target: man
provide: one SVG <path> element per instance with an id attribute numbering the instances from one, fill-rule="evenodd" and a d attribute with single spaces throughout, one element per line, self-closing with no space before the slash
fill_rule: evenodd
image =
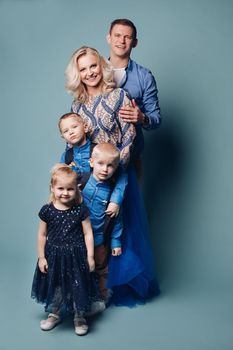
<path id="1" fill-rule="evenodd" d="M 157 95 L 158 92 L 155 79 L 148 69 L 138 64 L 130 58 L 131 50 L 136 47 L 138 42 L 137 35 L 137 31 L 135 25 L 129 19 L 116 19 L 111 23 L 109 32 L 107 36 L 107 41 L 110 46 L 110 57 L 109 59 L 114 70 L 114 75 L 117 86 L 122 88 L 127 91 L 132 101 L 132 107 L 128 106 L 121 108 L 119 115 L 126 122 L 130 122 L 135 124 L 137 135 L 134 144 L 134 151 L 133 156 L 135 160 L 138 160 L 143 149 L 144 145 L 144 140 L 142 128 L 146 130 L 149 130 L 157 128 L 161 121 L 159 102 Z"/>
<path id="2" fill-rule="evenodd" d="M 114 75 L 117 86 L 122 88 L 127 91 L 132 100 L 132 105 L 125 106 L 119 110 L 119 114 L 123 121 L 134 123 L 136 130 L 136 139 L 133 144 L 134 146 L 132 158 L 133 167 L 129 167 L 127 172 L 129 177 L 125 198 L 123 205 L 123 224 L 125 228 L 125 232 L 122 236 L 122 247 L 124 254 L 121 255 L 122 260 L 115 260 L 110 263 L 114 264 L 110 267 L 116 271 L 113 285 L 113 300 L 118 305 L 134 303 L 133 299 L 140 300 L 145 300 L 160 293 L 159 285 L 156 278 L 156 274 L 153 268 L 154 264 L 150 243 L 148 239 L 147 220 L 144 210 L 137 181 L 134 181 L 134 166 L 139 176 L 141 171 L 140 162 L 140 156 L 144 147 L 143 129 L 147 130 L 154 129 L 160 124 L 160 112 L 155 79 L 149 70 L 139 65 L 130 58 L 131 51 L 137 44 L 137 31 L 135 26 L 129 19 L 116 19 L 111 24 L 109 32 L 107 36 L 107 41 L 110 46 L 110 62 L 114 70 Z"/>

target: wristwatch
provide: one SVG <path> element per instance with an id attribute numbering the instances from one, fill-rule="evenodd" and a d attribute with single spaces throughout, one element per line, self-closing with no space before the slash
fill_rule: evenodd
<path id="1" fill-rule="evenodd" d="M 144 115 L 144 117 L 142 123 L 143 126 L 148 126 L 150 124 L 150 120 L 148 116 Z"/>

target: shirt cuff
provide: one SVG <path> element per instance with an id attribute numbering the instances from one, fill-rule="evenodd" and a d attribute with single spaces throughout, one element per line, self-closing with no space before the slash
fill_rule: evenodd
<path id="1" fill-rule="evenodd" d="M 111 240 L 111 249 L 117 248 L 121 248 L 121 243 L 120 239 L 114 238 Z"/>
<path id="2" fill-rule="evenodd" d="M 151 121 L 150 117 L 145 115 L 144 118 L 144 120 L 142 124 L 143 129 L 147 130 L 151 129 Z"/>

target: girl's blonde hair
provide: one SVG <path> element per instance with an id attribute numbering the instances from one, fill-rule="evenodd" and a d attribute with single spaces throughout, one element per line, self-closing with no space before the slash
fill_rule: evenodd
<path id="1" fill-rule="evenodd" d="M 113 74 L 113 70 L 109 62 L 102 56 L 99 53 L 96 49 L 87 46 L 83 46 L 75 51 L 71 57 L 69 63 L 65 72 L 66 78 L 66 83 L 65 87 L 68 92 L 73 95 L 75 100 L 81 103 L 85 103 L 88 99 L 88 94 L 85 85 L 81 81 L 77 63 L 78 59 L 82 56 L 89 54 L 95 55 L 99 60 L 100 65 L 102 69 L 103 78 L 102 79 L 102 93 L 110 92 L 115 88 L 115 84 Z"/>
<path id="2" fill-rule="evenodd" d="M 53 192 L 51 191 L 52 187 L 56 185 L 58 178 L 65 175 L 70 177 L 74 179 L 73 180 L 77 182 L 76 199 L 76 204 L 80 204 L 82 202 L 82 198 L 78 185 L 78 180 L 77 173 L 70 168 L 67 164 L 58 163 L 53 166 L 50 172 L 51 173 L 50 188 L 50 192 L 49 203 L 54 202 L 55 200 L 55 198 Z"/>

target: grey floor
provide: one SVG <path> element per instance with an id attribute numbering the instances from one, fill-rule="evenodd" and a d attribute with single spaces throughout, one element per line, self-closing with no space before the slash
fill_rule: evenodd
<path id="1" fill-rule="evenodd" d="M 176 287 L 167 281 L 162 284 L 163 293 L 158 299 L 132 309 L 124 307 L 110 307 L 101 315 L 90 321 L 90 333 L 84 337 L 75 336 L 71 319 L 67 319 L 53 330 L 49 332 L 42 332 L 39 327 L 39 320 L 44 317 L 43 308 L 30 299 L 30 288 L 34 265 L 27 261 L 12 264 L 1 263 L 1 310 L 0 314 L 1 326 L 0 350 L 43 349 L 91 349 L 113 350 L 118 349 L 132 349 L 136 350 L 147 349 L 169 350 L 173 349 L 186 350 L 233 350 L 233 337 L 232 326 L 233 316 L 231 311 L 232 303 L 232 294 L 221 286 L 214 290 L 204 286 L 200 289 L 189 283 L 178 283 Z"/>

